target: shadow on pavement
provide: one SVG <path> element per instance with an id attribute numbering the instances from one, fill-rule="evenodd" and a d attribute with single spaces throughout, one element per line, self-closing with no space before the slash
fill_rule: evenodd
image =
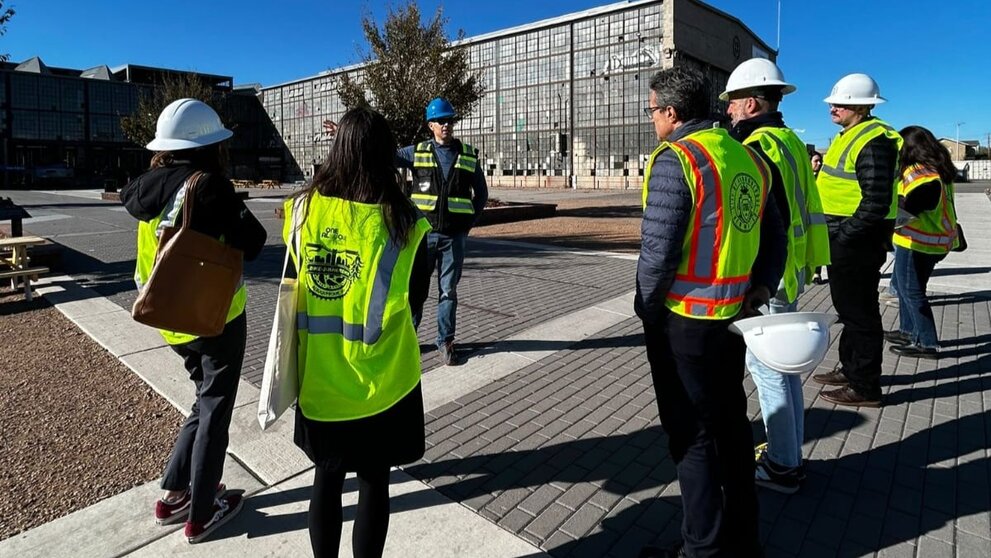
<path id="1" fill-rule="evenodd" d="M 942 306 L 951 305 L 972 304 L 980 302 L 984 302 L 991 298 L 991 290 L 984 290 L 980 291 L 972 291 L 967 293 L 961 294 L 932 295 L 928 297 L 931 306 Z"/>
<path id="2" fill-rule="evenodd" d="M 466 356 L 474 357 L 497 353 L 516 352 L 522 353 L 544 351 L 558 351 L 569 348 L 576 350 L 604 348 L 638 347 L 643 345 L 643 334 L 633 334 L 616 337 L 592 337 L 579 341 L 523 340 L 486 341 L 459 343 L 458 347 L 466 351 L 472 351 Z"/>
<path id="3" fill-rule="evenodd" d="M 933 277 L 940 276 L 969 275 L 985 273 L 991 272 L 991 267 L 937 267 L 932 274 Z"/>

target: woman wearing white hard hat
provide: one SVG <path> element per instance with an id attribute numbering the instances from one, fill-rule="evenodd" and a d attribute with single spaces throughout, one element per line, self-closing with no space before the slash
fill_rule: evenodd
<path id="1" fill-rule="evenodd" d="M 146 147 L 155 152 L 149 170 L 128 184 L 121 192 L 121 199 L 128 212 L 139 220 L 136 280 L 140 289 L 150 276 L 163 229 L 178 225 L 194 173 L 200 172 L 194 191 L 194 208 L 188 226 L 193 230 L 218 239 L 242 251 L 247 261 L 257 257 L 267 237 L 265 229 L 237 196 L 230 180 L 225 176 L 226 154 L 224 142 L 234 134 L 223 126 L 217 113 L 206 104 L 193 99 L 180 99 L 168 105 L 159 116 L 155 137 Z M 181 332 L 161 331 L 163 338 L 181 358 L 196 387 L 196 400 L 179 434 L 161 481 L 165 494 L 156 502 L 155 519 L 160 525 L 185 521 L 185 535 L 190 543 L 199 542 L 237 513 L 242 505 L 241 495 L 227 494 L 221 481 L 228 442 L 228 433 L 243 360 L 246 339 L 245 292 L 243 284 L 232 299 L 224 331 L 215 337 L 199 337 Z"/>
<path id="2" fill-rule="evenodd" d="M 830 290 L 834 307 L 844 328 L 839 344 L 839 366 L 831 372 L 812 376 L 814 381 L 833 388 L 821 393 L 822 399 L 838 405 L 877 407 L 881 405 L 880 375 L 883 356 L 883 331 L 878 303 L 880 273 L 892 235 L 897 210 L 895 185 L 897 161 L 903 138 L 892 127 L 871 114 L 873 107 L 884 102 L 876 82 L 869 75 L 857 73 L 840 78 L 826 99 L 831 120 L 842 128 L 827 150 L 817 183 L 830 237 L 831 263 L 828 268 Z"/>

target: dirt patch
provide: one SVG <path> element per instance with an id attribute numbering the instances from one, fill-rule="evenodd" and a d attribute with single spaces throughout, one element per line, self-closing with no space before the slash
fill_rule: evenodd
<path id="1" fill-rule="evenodd" d="M 557 201 L 557 216 L 549 218 L 475 227 L 471 232 L 472 237 L 492 238 L 549 244 L 586 249 L 631 253 L 640 252 L 640 229 L 642 210 L 635 197 L 628 194 L 614 196 Z"/>
<path id="2" fill-rule="evenodd" d="M 21 293 L 12 293 L 9 287 L 0 288 L 0 469 L 0 540 L 70 513 L 159 477 L 184 417 L 115 358 L 40 297 L 28 304 Z M 147 503 L 150 522 L 152 502 Z"/>

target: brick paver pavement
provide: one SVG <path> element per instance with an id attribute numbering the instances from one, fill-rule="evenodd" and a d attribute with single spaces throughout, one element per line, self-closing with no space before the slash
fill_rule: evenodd
<path id="1" fill-rule="evenodd" d="M 638 321 L 635 317 L 428 414 L 428 450 L 424 460 L 406 471 L 554 556 L 633 557 L 642 544 L 675 540 L 680 528 L 680 499 L 674 470 L 660 426 Z M 805 378 L 807 413 L 805 454 L 809 459 L 808 478 L 800 492 L 792 497 L 761 490 L 761 526 L 769 557 L 862 556 L 991 556 L 988 443 L 991 426 L 991 397 L 989 301 L 983 299 L 935 295 L 935 311 L 946 349 L 938 362 L 899 359 L 887 352 L 883 380 L 886 405 L 881 410 L 840 408 L 816 399 L 820 387 Z M 827 287 L 814 287 L 803 299 L 803 310 L 831 310 Z M 753 382 L 745 380 L 757 440 L 763 436 Z M 836 363 L 835 339 L 822 369 L 831 368 Z M 885 306 L 884 317 L 887 327 L 895 320 L 897 309 Z"/>
<path id="2" fill-rule="evenodd" d="M 407 470 L 454 500 L 556 556 L 632 557 L 645 542 L 673 540 L 679 532 L 680 512 L 678 485 L 659 423 L 638 320 L 629 319 L 429 413 L 427 457 Z M 790 496 L 761 491 L 761 526 L 769 557 L 862 556 L 991 556 L 991 466 L 988 452 L 991 427 L 991 304 L 985 297 L 934 294 L 933 304 L 944 347 L 939 362 L 900 359 L 886 352 L 882 382 L 886 405 L 880 410 L 837 408 L 818 399 L 819 386 L 806 380 L 808 480 L 800 493 Z M 475 352 L 526 328 L 632 290 L 634 262 L 598 256 L 583 256 L 471 242 L 461 293 L 459 339 Z M 60 206 L 52 211 L 73 214 L 73 221 L 57 217 L 30 225 L 29 231 L 51 237 L 74 249 L 66 254 L 67 263 L 83 281 L 127 308 L 132 298 L 133 220 L 103 203 L 85 201 L 70 209 Z M 259 261 L 246 266 L 250 296 L 248 379 L 258 378 L 282 253 L 277 234 L 281 222 L 269 217 L 274 204 L 251 203 L 270 231 L 269 243 Z M 827 287 L 813 287 L 802 299 L 803 310 L 832 311 Z M 757 437 L 763 437 L 754 386 L 748 377 L 749 411 Z M 429 344 L 434 337 L 433 305 L 429 303 L 420 341 Z M 898 309 L 884 306 L 883 320 L 887 329 L 894 325 Z M 23 194 L 38 200 L 37 214 L 46 214 L 45 194 Z M 836 364 L 835 342 L 821 368 L 828 369 Z M 428 352 L 423 360 L 427 369 L 436 366 L 436 352 Z"/>

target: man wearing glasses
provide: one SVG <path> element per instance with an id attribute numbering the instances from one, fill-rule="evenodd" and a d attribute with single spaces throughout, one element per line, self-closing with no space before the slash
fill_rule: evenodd
<path id="1" fill-rule="evenodd" d="M 691 556 L 760 556 L 752 431 L 747 414 L 747 397 L 743 387 L 745 347 L 741 337 L 730 332 L 729 325 L 737 318 L 755 314 L 776 290 L 784 269 L 787 240 L 778 210 L 770 195 L 770 169 L 755 151 L 733 139 L 710 118 L 710 83 L 697 69 L 676 67 L 658 72 L 650 81 L 649 105 L 643 110 L 652 120 L 660 145 L 651 156 L 645 173 L 641 252 L 637 267 L 635 311 L 643 323 L 646 348 L 661 421 L 677 471 L 683 505 L 682 544 L 670 549 L 644 547 L 640 558 Z"/>
<path id="2" fill-rule="evenodd" d="M 871 115 L 872 107 L 886 101 L 880 95 L 877 83 L 868 75 L 856 73 L 841 78 L 824 101 L 829 104 L 831 121 L 843 129 L 829 146 L 817 182 L 829 231 L 831 259 L 828 269 L 831 296 L 840 321 L 844 326 L 839 343 L 839 365 L 833 371 L 812 376 L 814 381 L 834 388 L 821 393 L 822 398 L 837 405 L 881 407 L 880 379 L 883 350 L 883 330 L 878 302 L 880 273 L 892 235 L 897 208 L 896 171 L 902 139 L 892 127 Z"/>
<path id="3" fill-rule="evenodd" d="M 454 137 L 453 128 L 457 118 L 456 110 L 446 99 L 439 97 L 432 100 L 426 108 L 426 119 L 433 139 L 399 149 L 397 156 L 397 165 L 413 170 L 413 181 L 410 196 L 415 205 L 424 213 L 433 228 L 427 237 L 428 263 L 431 275 L 435 266 L 438 271 L 439 301 L 437 311 L 438 335 L 436 342 L 444 365 L 454 365 L 462 363 L 456 354 L 454 343 L 456 328 L 457 288 L 462 272 L 466 239 L 469 231 L 484 208 L 488 197 L 487 185 L 478 160 L 478 150 Z M 413 308 L 414 323 L 418 329 L 422 314 L 422 307 Z"/>

